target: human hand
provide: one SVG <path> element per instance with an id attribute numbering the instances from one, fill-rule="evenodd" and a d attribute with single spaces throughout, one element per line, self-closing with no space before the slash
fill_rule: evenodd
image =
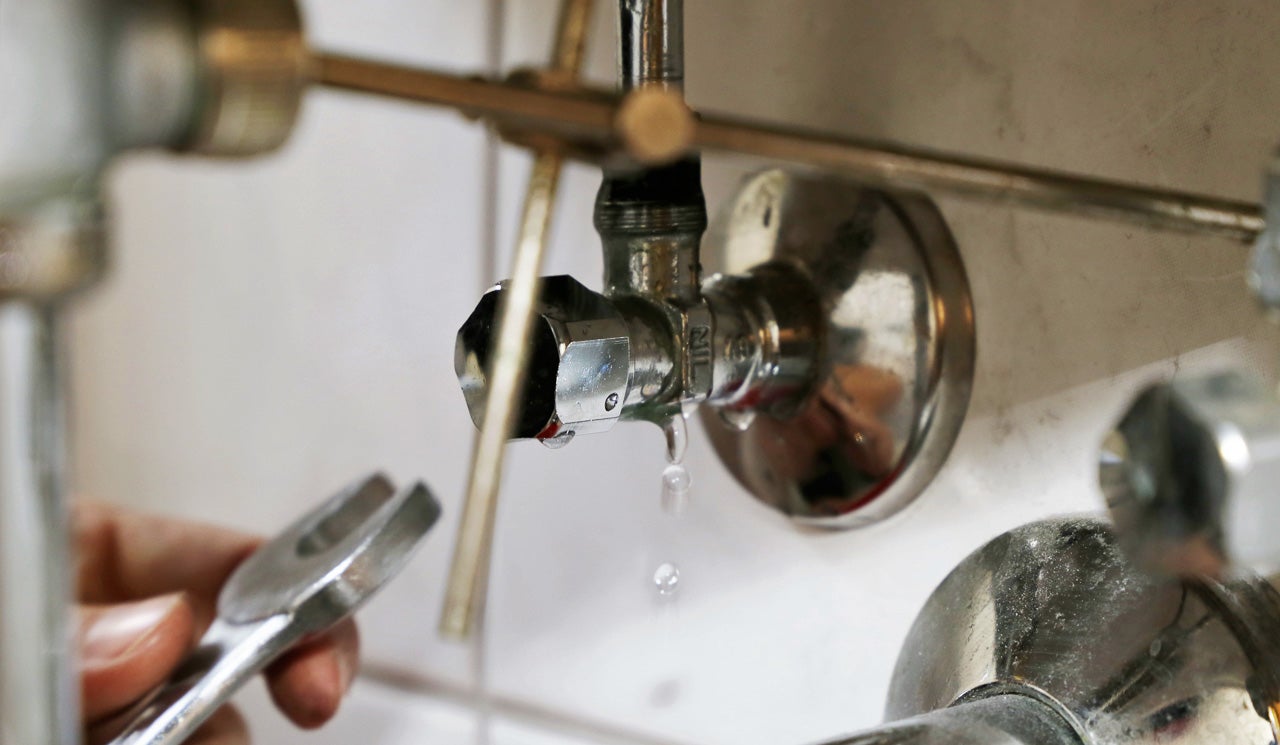
<path id="1" fill-rule="evenodd" d="M 217 594 L 230 573 L 262 542 L 258 538 L 215 527 L 134 513 L 100 504 L 82 503 L 75 506 L 74 537 L 78 557 L 77 578 L 83 713 L 88 742 L 108 741 L 125 724 L 120 713 L 163 682 L 215 618 Z M 266 670 L 268 689 L 277 707 L 298 726 L 309 729 L 322 725 L 334 715 L 358 665 L 358 636 L 354 622 L 347 620 L 327 633 L 296 648 Z M 198 745 L 247 745 L 249 739 L 243 719 L 230 707 L 223 708 L 189 742 Z"/>

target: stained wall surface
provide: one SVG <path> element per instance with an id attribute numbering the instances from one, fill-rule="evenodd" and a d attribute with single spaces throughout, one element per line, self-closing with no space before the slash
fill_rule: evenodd
<path id="1" fill-rule="evenodd" d="M 941 198 L 974 284 L 980 358 L 972 410 L 948 465 L 916 504 L 886 524 L 853 533 L 803 533 L 750 499 L 717 462 L 699 431 L 691 444 L 692 506 L 679 521 L 659 510 L 662 435 L 650 425 L 626 425 L 552 453 L 532 443 L 513 446 L 501 506 L 485 637 L 479 650 L 443 642 L 434 632 L 473 431 L 452 373 L 453 335 L 484 287 L 504 275 L 528 159 L 453 114 L 318 90 L 309 97 L 302 125 L 284 153 L 250 165 L 181 161 L 160 155 L 131 158 L 112 174 L 117 246 L 113 278 L 83 303 L 73 328 L 77 489 L 100 498 L 270 533 L 350 478 L 380 467 L 401 480 L 425 477 L 446 504 L 446 518 L 406 574 L 362 615 L 368 675 L 331 732 L 295 734 L 254 693 L 245 700 L 262 742 L 664 742 L 751 745 L 812 742 L 878 723 L 898 646 L 926 595 L 962 556 L 1003 530 L 1046 515 L 1099 509 L 1094 464 L 1099 440 L 1138 385 L 1162 377 L 1235 363 L 1272 374 L 1277 337 L 1257 315 L 1245 288 L 1241 245 Z M 690 0 L 687 4 L 688 96 L 695 107 L 1235 198 L 1256 198 L 1264 159 L 1280 138 L 1280 9 L 1266 0 L 1003 0 L 791 0 Z M 304 5 L 319 46 L 462 70 L 537 63 L 547 55 L 555 1 L 311 0 Z M 576 165 L 567 173 L 547 270 L 598 283 L 601 261 L 589 214 L 599 174 Z M 600 2 L 588 72 L 594 80 L 612 79 L 613 2 Z M 715 157 L 706 164 L 706 189 L 713 210 L 755 164 Z M 662 561 L 679 562 L 683 585 L 675 603 L 656 601 L 649 578 Z"/>

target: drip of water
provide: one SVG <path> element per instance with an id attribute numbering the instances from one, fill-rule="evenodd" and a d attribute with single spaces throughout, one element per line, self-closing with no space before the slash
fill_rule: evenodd
<path id="1" fill-rule="evenodd" d="M 553 437 L 544 438 L 539 441 L 546 447 L 555 450 L 562 448 L 569 444 L 574 438 L 576 433 L 571 430 L 567 430 L 560 433 Z"/>
<path id="2" fill-rule="evenodd" d="M 662 474 L 661 506 L 665 513 L 677 516 L 682 515 L 688 505 L 691 482 L 691 477 L 688 471 L 683 465 L 674 464 L 667 467 Z"/>
<path id="3" fill-rule="evenodd" d="M 653 583 L 659 595 L 663 597 L 669 597 L 674 595 L 678 589 L 680 577 L 679 567 L 669 562 L 663 562 L 656 570 L 653 576 Z"/>
<path id="4" fill-rule="evenodd" d="M 678 414 L 671 417 L 663 426 L 666 443 L 668 463 L 678 464 L 683 461 L 688 446 L 688 437 L 686 421 L 683 415 Z"/>
<path id="5" fill-rule="evenodd" d="M 691 478 L 686 468 L 681 464 L 687 451 L 688 439 L 686 415 L 683 411 L 674 415 L 663 424 L 667 459 L 670 464 L 662 473 L 661 507 L 665 513 L 679 518 L 688 505 Z M 660 599 L 672 599 L 678 588 L 680 573 L 678 566 L 672 562 L 664 562 L 656 568 L 652 580 Z"/>

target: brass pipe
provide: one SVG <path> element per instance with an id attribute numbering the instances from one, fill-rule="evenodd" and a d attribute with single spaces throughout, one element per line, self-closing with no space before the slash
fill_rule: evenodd
<path id="1" fill-rule="evenodd" d="M 505 449 L 513 429 L 519 394 L 527 377 L 528 339 L 533 324 L 535 306 L 539 291 L 542 259 L 545 252 L 564 156 L 558 148 L 546 148 L 536 152 L 528 183 L 510 281 L 498 311 L 496 345 L 486 371 L 489 382 L 484 419 L 474 445 L 463 513 L 453 555 L 439 627 L 442 636 L 464 640 L 471 635 L 483 608 Z M 593 0 L 563 0 L 552 62 L 552 73 L 570 81 L 576 77 L 581 66 Z"/>
<path id="2" fill-rule="evenodd" d="M 583 91 L 559 88 L 540 88 L 523 82 L 491 80 L 479 77 L 413 68 L 331 54 L 317 54 L 313 59 L 312 71 L 313 81 L 326 87 L 377 95 L 405 101 L 452 108 L 469 117 L 489 120 L 498 126 L 518 124 L 523 131 L 540 132 L 569 140 L 587 140 L 602 144 L 614 142 L 613 123 L 618 103 L 612 96 L 587 94 Z"/>
<path id="3" fill-rule="evenodd" d="M 708 152 L 743 154 L 841 172 L 857 181 L 883 186 L 897 186 L 1040 209 L 1131 222 L 1150 228 L 1216 235 L 1242 241 L 1254 240 L 1266 224 L 1258 204 L 927 150 L 863 138 L 832 135 L 708 113 L 690 124 L 685 146 Z M 524 82 L 497 81 L 320 54 L 316 55 L 315 80 L 321 85 L 453 108 L 473 117 L 486 119 L 505 132 L 525 138 L 538 135 L 566 140 L 571 154 L 607 151 L 615 157 L 648 152 L 636 138 L 661 135 L 660 131 L 624 127 L 626 105 L 637 100 L 639 91 L 620 97 L 609 93 L 547 85 L 534 78 Z M 654 121 L 672 121 L 669 114 L 655 115 Z M 670 160 L 682 152 L 663 153 Z"/>
<path id="4" fill-rule="evenodd" d="M 1244 241 L 1253 240 L 1265 226 L 1261 208 L 1258 204 L 1102 179 L 856 138 L 849 138 L 710 115 L 700 119 L 693 137 L 694 146 L 705 150 L 738 153 L 843 172 L 858 181 L 876 186 L 910 188 L 962 197 L 969 197 L 1045 210 L 1139 223 L 1151 228 L 1213 234 Z"/>

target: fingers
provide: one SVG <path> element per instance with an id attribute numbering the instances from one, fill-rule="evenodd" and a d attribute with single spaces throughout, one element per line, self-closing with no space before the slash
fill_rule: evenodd
<path id="1" fill-rule="evenodd" d="M 251 536 L 211 526 L 133 513 L 98 504 L 80 503 L 75 506 L 74 520 L 78 553 L 78 582 L 82 602 L 103 604 L 130 601 L 178 591 L 186 592 L 200 628 L 206 627 L 213 617 L 217 593 L 233 569 L 259 545 L 260 540 Z"/>
<path id="2" fill-rule="evenodd" d="M 96 664 L 86 654 L 84 674 L 86 721 L 93 721 L 128 704 L 160 684 L 215 615 L 217 593 L 231 572 L 261 543 L 257 538 L 215 527 L 137 514 L 94 503 L 77 504 L 74 521 L 79 558 L 78 579 L 82 600 L 95 604 L 124 603 L 163 594 L 185 591 L 178 605 L 142 605 L 153 615 L 151 627 L 142 620 L 115 624 L 115 628 L 150 629 L 136 634 L 135 642 L 99 643 Z M 266 671 L 270 692 L 278 708 L 300 727 L 315 728 L 329 720 L 336 712 L 358 665 L 358 637 L 354 623 L 348 620 L 326 634 L 290 652 Z M 232 712 L 197 743 L 204 745 L 245 742 L 243 722 Z M 105 607 L 85 609 L 86 629 L 101 619 L 112 618 Z M 130 636 L 124 630 L 113 635 L 104 632 L 93 638 L 106 639 Z"/>
<path id="3" fill-rule="evenodd" d="M 244 719 L 233 706 L 224 706 L 217 712 L 186 742 L 190 745 L 249 745 L 248 729 Z"/>
<path id="4" fill-rule="evenodd" d="M 80 655 L 82 662 L 82 696 L 85 720 L 92 721 L 125 707 L 164 681 L 194 642 L 195 622 L 191 604 L 179 593 L 138 602 L 111 606 L 85 606 L 80 608 Z"/>
<path id="5" fill-rule="evenodd" d="M 188 745 L 250 745 L 247 725 L 241 714 L 230 704 L 217 710 L 189 739 L 183 741 Z M 92 727 L 87 731 L 85 741 L 91 745 L 104 745 L 117 738 L 127 722 L 118 720 Z"/>
<path id="6" fill-rule="evenodd" d="M 359 638 L 354 621 L 347 620 L 322 636 L 295 649 L 272 665 L 267 672 L 268 687 L 275 705 L 301 728 L 312 729 L 321 726 L 336 713 L 342 698 L 349 687 L 358 665 Z"/>
<path id="7" fill-rule="evenodd" d="M 891 371 L 870 365 L 839 365 L 832 370 L 832 374 L 842 395 L 850 401 L 857 401 L 861 409 L 877 416 L 886 412 L 900 401 L 904 388 L 902 381 Z"/>

